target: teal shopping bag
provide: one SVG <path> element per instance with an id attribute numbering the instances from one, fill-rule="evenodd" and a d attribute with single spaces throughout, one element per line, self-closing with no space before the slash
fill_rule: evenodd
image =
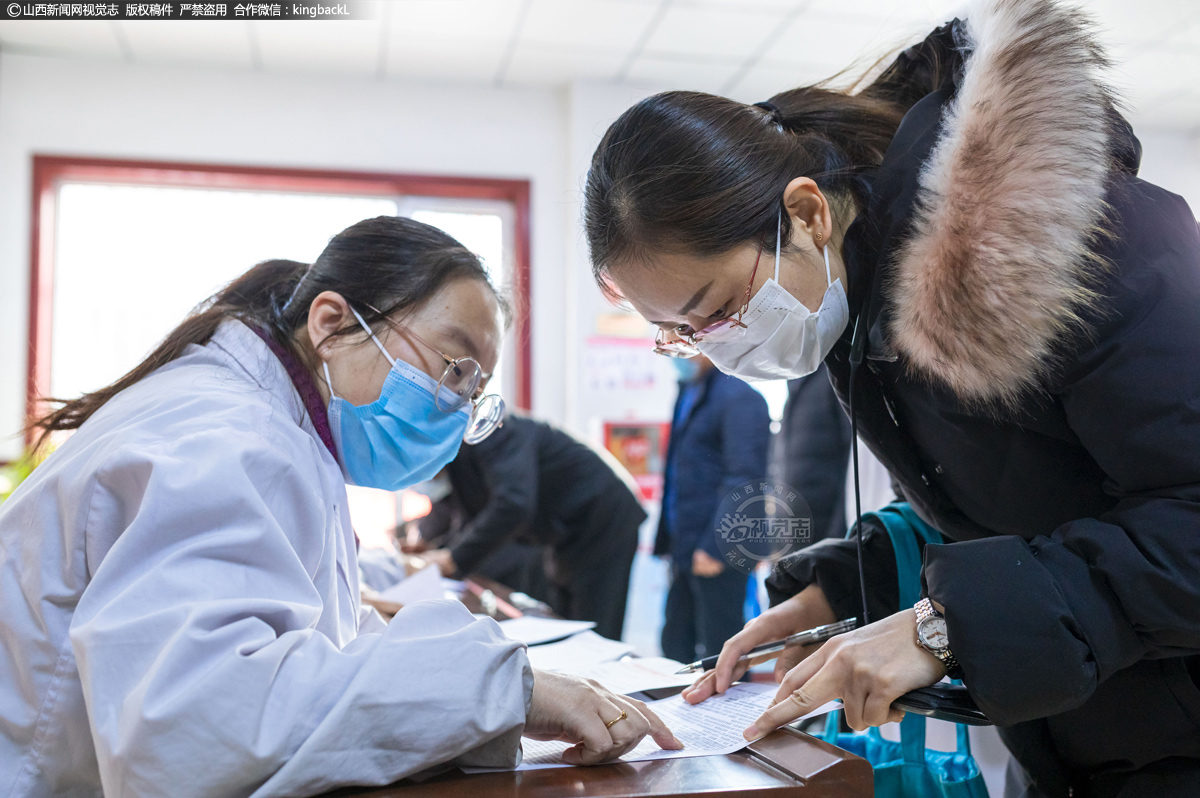
<path id="1" fill-rule="evenodd" d="M 840 711 L 829 714 L 823 739 L 870 761 L 874 771 L 874 791 L 876 798 L 988 798 L 987 788 L 977 764 L 971 755 L 967 725 L 957 723 L 957 750 L 952 752 L 930 751 L 925 748 L 925 717 L 908 712 L 900 724 L 900 743 L 885 739 L 876 727 L 860 733 L 839 733 Z M 907 503 L 893 503 L 875 513 L 867 513 L 882 523 L 891 539 L 897 562 L 900 607 L 913 606 L 920 599 L 920 559 L 916 536 L 928 543 L 942 543 L 942 534 L 921 520 Z"/>

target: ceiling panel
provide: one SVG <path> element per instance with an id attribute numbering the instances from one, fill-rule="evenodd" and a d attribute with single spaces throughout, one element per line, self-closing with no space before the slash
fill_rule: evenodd
<path id="1" fill-rule="evenodd" d="M 257 40 L 263 68 L 270 72 L 318 73 L 331 75 L 372 76 L 378 74 L 381 33 L 381 22 L 373 20 L 334 21 L 295 21 L 252 22 Z"/>
<path id="2" fill-rule="evenodd" d="M 892 0 L 814 0 L 804 5 L 804 13 L 809 14 L 840 17 L 849 21 L 855 20 L 871 24 L 885 24 L 889 22 L 919 22 L 933 27 L 953 17 L 953 10 L 962 4 L 945 0 L 914 0 L 903 2 Z"/>
<path id="3" fill-rule="evenodd" d="M 387 46 L 386 68 L 388 77 L 442 81 L 460 81 L 468 83 L 491 85 L 504 56 L 506 44 L 500 39 L 443 35 L 390 37 Z"/>
<path id="4" fill-rule="evenodd" d="M 753 56 L 784 19 L 787 12 L 782 8 L 766 12 L 751 13 L 745 10 L 699 8 L 670 6 L 646 43 L 643 52 L 651 56 L 674 55 L 686 55 L 695 58 L 732 58 L 743 59 Z"/>
<path id="5" fill-rule="evenodd" d="M 1135 117 L 1135 127 L 1145 126 L 1158 128 L 1200 130 L 1200 91 L 1189 91 L 1161 98 L 1157 101 L 1146 103 L 1144 110 L 1140 108 Z"/>
<path id="6" fill-rule="evenodd" d="M 629 73 L 628 78 L 632 82 L 655 87 L 718 93 L 738 69 L 738 64 L 732 61 L 724 65 L 715 63 L 711 60 L 702 61 L 685 59 L 669 59 L 649 57 L 643 57 L 636 60 Z"/>
<path id="7" fill-rule="evenodd" d="M 609 80 L 615 76 L 626 58 L 625 52 L 575 48 L 551 48 L 522 44 L 516 51 L 505 75 L 505 83 L 529 85 L 555 86 L 562 84 L 564 75 L 570 75 L 577 79 L 596 80 Z"/>
<path id="8" fill-rule="evenodd" d="M 1165 48 L 1189 52 L 1200 52 L 1200 17 L 1189 26 L 1178 26 L 1173 34 L 1169 35 L 1161 45 Z"/>
<path id="9" fill-rule="evenodd" d="M 1136 56 L 1121 64 L 1113 71 L 1112 78 L 1135 112 L 1140 113 L 1143 108 L 1148 109 L 1151 104 L 1171 95 L 1190 93 L 1195 87 L 1197 78 L 1200 74 L 1200 52 L 1187 53 L 1153 49 Z"/>
<path id="10" fill-rule="evenodd" d="M 21 20 L 0 22 L 0 44 L 18 50 L 42 52 L 48 55 L 109 60 L 123 60 L 124 56 L 115 34 L 112 21 L 81 21 Z"/>
<path id="11" fill-rule="evenodd" d="M 1105 33 L 1107 39 L 1132 44 L 1153 42 L 1167 36 L 1182 25 L 1186 25 L 1200 14 L 1200 5 L 1193 0 L 1160 0 L 1132 2 L 1128 0 L 1089 0 L 1084 6 Z"/>
<path id="12" fill-rule="evenodd" d="M 785 12 L 806 4 L 807 0 L 674 0 L 672 7 L 687 8 L 729 10 L 734 10 L 749 13 L 768 13 Z"/>
<path id="13" fill-rule="evenodd" d="M 918 40 L 932 30 L 928 23 L 912 21 L 849 21 L 830 14 L 806 12 L 795 19 L 784 33 L 763 53 L 763 60 L 804 65 L 825 65 L 830 74 L 854 65 L 853 71 L 867 68 L 876 61 Z"/>
<path id="14" fill-rule="evenodd" d="M 382 60 L 387 75 L 413 79 L 493 85 L 505 63 L 504 82 L 555 87 L 575 79 L 616 80 L 651 24 L 655 25 L 624 78 L 631 84 L 724 91 L 739 99 L 755 100 L 800 83 L 811 83 L 854 64 L 853 74 L 918 38 L 965 7 L 962 0 L 431 0 L 391 0 L 379 21 L 331 22 L 218 22 L 0 21 L 0 44 L 13 51 L 112 61 L 125 59 L 124 42 L 136 63 L 181 63 L 232 69 L 255 68 L 249 25 L 253 23 L 258 57 L 267 71 L 376 76 Z M 1199 128 L 1200 2 L 1191 0 L 1086 0 L 1118 65 L 1116 80 L 1137 110 L 1140 122 Z"/>
<path id="15" fill-rule="evenodd" d="M 820 66 L 796 64 L 780 64 L 773 62 L 760 62 L 740 79 L 735 85 L 728 87 L 726 93 L 731 97 L 740 101 L 750 103 L 765 101 L 775 94 L 794 88 L 815 83 L 830 76 L 828 70 Z"/>
<path id="16" fill-rule="evenodd" d="M 519 18 L 522 0 L 398 0 L 392 0 L 387 7 L 388 21 L 394 34 L 404 36 L 434 35 L 440 38 L 455 37 L 509 40 Z"/>
<path id="17" fill-rule="evenodd" d="M 248 22 L 215 20 L 183 25 L 170 21 L 147 20 L 143 21 L 115 22 L 122 30 L 131 48 L 135 62 L 153 64 L 188 64 L 247 70 L 253 66 Z"/>
<path id="18" fill-rule="evenodd" d="M 520 44 L 528 43 L 597 48 L 630 51 L 654 16 L 656 10 L 653 4 L 634 2 L 614 2 L 608 0 L 533 0 L 521 32 Z"/>

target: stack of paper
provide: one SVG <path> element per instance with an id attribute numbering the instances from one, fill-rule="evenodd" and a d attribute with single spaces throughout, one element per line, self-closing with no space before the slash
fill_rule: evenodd
<path id="1" fill-rule="evenodd" d="M 500 625 L 506 636 L 531 646 L 567 637 L 595 626 L 595 622 L 566 620 L 525 615 L 522 617 L 501 621 Z"/>
<path id="2" fill-rule="evenodd" d="M 379 598 L 404 605 L 408 605 L 420 600 L 442 599 L 446 597 L 439 568 L 435 565 L 429 565 L 424 568 L 408 576 L 396 584 L 379 593 Z"/>
<path id="3" fill-rule="evenodd" d="M 610 640 L 590 630 L 586 630 L 559 642 L 544 644 L 530 647 L 528 651 L 529 660 L 533 668 L 574 673 L 581 668 L 591 667 L 599 663 L 616 660 L 633 651 L 633 646 L 623 642 Z"/>

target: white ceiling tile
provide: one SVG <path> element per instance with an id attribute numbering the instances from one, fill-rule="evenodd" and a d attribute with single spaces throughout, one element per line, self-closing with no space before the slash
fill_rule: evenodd
<path id="1" fill-rule="evenodd" d="M 1199 18 L 1189 26 L 1180 26 L 1176 32 L 1162 42 L 1163 46 L 1190 52 L 1200 52 L 1200 18 Z"/>
<path id="2" fill-rule="evenodd" d="M 124 56 L 117 39 L 111 21 L 95 21 L 21 20 L 0 22 L 0 44 L 20 50 L 43 52 L 48 55 L 109 60 L 123 60 Z"/>
<path id="3" fill-rule="evenodd" d="M 1200 132 L 1200 93 L 1192 92 L 1173 95 L 1158 102 L 1151 103 L 1135 117 L 1136 128 L 1145 127 L 1152 127 L 1170 129 L 1183 129 Z"/>
<path id="4" fill-rule="evenodd" d="M 709 60 L 703 61 L 646 57 L 641 57 L 635 61 L 627 77 L 632 82 L 672 89 L 702 91 L 712 93 L 718 93 L 738 68 L 736 61 L 723 64 Z"/>
<path id="5" fill-rule="evenodd" d="M 805 4 L 805 0 L 675 0 L 672 7 L 690 8 L 735 10 L 747 13 L 771 13 L 790 10 Z"/>
<path id="6" fill-rule="evenodd" d="M 244 21 L 206 21 L 202 23 L 182 24 L 176 21 L 151 20 L 119 22 L 132 50 L 135 62 L 151 64 L 188 64 L 248 69 L 253 66 L 251 55 L 248 23 Z"/>
<path id="7" fill-rule="evenodd" d="M 1167 97 L 1192 93 L 1196 83 L 1196 76 L 1200 74 L 1200 53 L 1188 53 L 1165 50 L 1149 50 L 1119 65 L 1110 76 L 1120 92 L 1135 112 L 1139 113 Z"/>
<path id="8" fill-rule="evenodd" d="M 1195 20 L 1200 13 L 1200 5 L 1193 0 L 1158 0 L 1134 2 L 1127 0 L 1087 0 L 1086 9 L 1111 40 L 1126 43 L 1142 43 L 1160 40 L 1179 28 Z"/>
<path id="9" fill-rule="evenodd" d="M 815 83 L 829 77 L 828 70 L 818 66 L 806 66 L 797 64 L 781 65 L 771 62 L 759 63 L 724 93 L 732 98 L 744 102 L 751 103 L 764 101 L 783 91 Z"/>
<path id="10" fill-rule="evenodd" d="M 442 38 L 455 37 L 507 40 L 511 37 L 520 13 L 523 0 L 391 0 L 387 9 L 392 32 L 401 37 L 432 35 Z"/>
<path id="11" fill-rule="evenodd" d="M 446 35 L 443 31 L 441 35 L 393 37 L 389 40 L 387 51 L 387 76 L 408 79 L 461 82 L 490 85 L 494 79 L 505 52 L 505 42 L 498 40 Z"/>
<path id="12" fill-rule="evenodd" d="M 551 44 L 558 46 L 575 46 L 628 51 L 636 42 L 657 11 L 654 5 L 636 2 L 614 2 L 610 0 L 533 0 L 521 32 L 521 43 Z"/>
<path id="13" fill-rule="evenodd" d="M 957 4 L 949 0 L 914 0 L 910 2 L 900 2 L 896 0 L 813 0 L 804 6 L 804 14 L 838 17 L 849 21 L 858 20 L 872 22 L 883 25 L 892 22 L 919 22 L 930 25 L 930 29 L 954 17 L 950 10 Z"/>
<path id="14" fill-rule="evenodd" d="M 739 10 L 731 10 L 672 6 L 666 12 L 645 45 L 643 52 L 649 55 L 687 55 L 695 58 L 718 57 L 742 59 L 752 56 L 786 16 L 783 8 L 769 13 L 749 13 Z"/>
<path id="15" fill-rule="evenodd" d="M 877 60 L 890 55 L 928 34 L 931 28 L 928 24 L 916 21 L 903 22 L 874 20 L 867 17 L 844 19 L 830 15 L 806 13 L 795 19 L 786 31 L 763 54 L 763 60 L 810 65 L 825 65 L 831 74 L 849 67 L 853 71 L 867 68 Z"/>
<path id="16" fill-rule="evenodd" d="M 343 75 L 371 76 L 378 73 L 381 32 L 380 22 L 375 20 L 331 21 L 319 20 L 295 20 L 289 21 L 253 22 L 263 67 L 268 72 L 298 72 Z"/>
<path id="17" fill-rule="evenodd" d="M 602 80 L 615 78 L 626 57 L 626 53 L 615 50 L 610 51 L 578 48 L 548 48 L 523 43 L 517 47 L 505 76 L 505 82 L 529 85 L 560 85 L 569 80 L 583 79 Z"/>

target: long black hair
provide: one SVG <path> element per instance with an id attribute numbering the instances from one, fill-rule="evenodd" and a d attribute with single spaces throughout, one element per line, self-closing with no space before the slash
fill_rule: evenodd
<path id="1" fill-rule="evenodd" d="M 260 262 L 196 308 L 145 360 L 114 383 L 73 400 L 46 400 L 62 405 L 31 423 L 30 428 L 41 430 L 35 446 L 37 451 L 53 431 L 76 429 L 116 395 L 181 355 L 189 344 L 205 345 L 225 319 L 236 319 L 267 330 L 281 346 L 312 366 L 311 354 L 298 351 L 294 335 L 307 324 L 310 303 L 323 291 L 335 291 L 347 299 L 372 327 L 398 312 L 414 310 L 450 281 L 466 277 L 491 285 L 481 260 L 452 237 L 437 228 L 404 217 L 382 216 L 358 222 L 334 236 L 312 265 L 279 259 Z M 510 309 L 498 292 L 497 297 L 507 322 Z M 342 335 L 361 329 L 354 323 L 333 334 Z"/>
<path id="2" fill-rule="evenodd" d="M 830 199 L 836 214 L 853 217 L 865 204 L 870 190 L 865 176 L 881 162 L 903 116 L 921 97 L 942 86 L 962 63 L 962 23 L 955 20 L 901 54 L 873 82 L 858 91 L 826 88 L 830 81 L 781 92 L 762 104 L 750 105 L 706 93 L 678 91 L 656 94 L 629 108 L 609 127 L 593 155 L 585 188 L 585 223 L 593 272 L 602 289 L 611 294 L 610 272 L 615 265 L 646 260 L 656 254 L 674 252 L 703 257 L 724 253 L 746 242 L 773 237 L 784 188 L 796 176 L 810 176 Z M 790 240 L 791 224 L 784 214 L 782 240 Z"/>

